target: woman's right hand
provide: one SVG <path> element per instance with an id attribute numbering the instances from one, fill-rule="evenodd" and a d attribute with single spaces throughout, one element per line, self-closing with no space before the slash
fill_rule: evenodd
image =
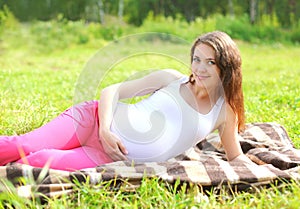
<path id="1" fill-rule="evenodd" d="M 123 144 L 117 135 L 113 133 L 109 130 L 100 130 L 99 135 L 100 133 L 100 141 L 102 144 L 104 150 L 112 160 L 117 161 L 121 161 L 128 160 L 126 156 L 124 156 L 128 154 L 128 152 Z"/>

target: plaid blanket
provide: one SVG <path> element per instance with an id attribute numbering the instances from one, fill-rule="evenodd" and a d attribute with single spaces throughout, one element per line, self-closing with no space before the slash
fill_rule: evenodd
<path id="1" fill-rule="evenodd" d="M 218 188 L 226 186 L 237 189 L 245 189 L 263 185 L 268 185 L 275 182 L 295 180 L 300 180 L 300 150 L 295 149 L 285 130 L 281 125 L 274 123 L 254 123 L 247 124 L 245 132 L 240 135 L 240 143 L 244 152 L 252 161 L 257 163 L 252 165 L 239 162 L 228 162 L 225 157 L 219 138 L 216 134 L 210 134 L 206 139 L 184 153 L 176 157 L 165 162 L 157 163 L 156 162 L 146 163 L 115 162 L 103 165 L 98 167 L 72 172 L 50 169 L 35 168 L 27 165 L 15 164 L 4 166 L 0 166 L 0 191 L 11 189 L 7 184 L 13 185 L 13 187 L 20 196 L 30 197 L 37 194 L 42 194 L 50 197 L 58 195 L 67 194 L 74 191 L 75 182 L 87 182 L 90 184 L 96 184 L 102 181 L 116 180 L 127 184 L 128 188 L 134 188 L 140 185 L 143 178 L 148 178 L 157 177 L 163 181 L 173 183 L 178 180 L 182 182 L 190 182 L 201 186 L 205 188 Z"/>

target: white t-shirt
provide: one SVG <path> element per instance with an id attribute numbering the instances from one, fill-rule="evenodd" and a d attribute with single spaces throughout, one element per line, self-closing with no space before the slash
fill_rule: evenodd
<path id="1" fill-rule="evenodd" d="M 184 100 L 180 94 L 180 86 L 188 81 L 189 77 L 184 77 L 155 92 L 147 98 L 134 104 L 127 104 L 119 102 L 116 109 L 111 127 L 111 130 L 120 137 L 128 152 L 127 158 L 136 162 L 159 162 L 167 160 L 182 153 L 206 137 L 206 136 L 213 131 L 224 100 L 221 96 L 208 114 L 201 114 L 194 109 Z"/>

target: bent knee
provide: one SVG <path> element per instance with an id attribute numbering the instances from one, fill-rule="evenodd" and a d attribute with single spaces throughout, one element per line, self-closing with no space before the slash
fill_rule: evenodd
<path id="1" fill-rule="evenodd" d="M 25 157 L 24 157 L 17 161 L 19 163 L 27 164 L 36 167 L 46 167 L 44 166 L 52 167 L 51 165 L 55 164 L 55 161 L 59 160 L 58 158 L 59 156 L 57 152 L 57 150 L 51 149 L 42 149 L 44 150 L 37 151 L 33 153 L 31 153 Z"/>

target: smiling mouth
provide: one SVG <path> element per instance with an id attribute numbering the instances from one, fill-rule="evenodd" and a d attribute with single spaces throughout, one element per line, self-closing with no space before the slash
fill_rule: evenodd
<path id="1" fill-rule="evenodd" d="M 209 76 L 199 75 L 197 75 L 197 77 L 199 80 L 203 80 L 209 78 Z"/>

